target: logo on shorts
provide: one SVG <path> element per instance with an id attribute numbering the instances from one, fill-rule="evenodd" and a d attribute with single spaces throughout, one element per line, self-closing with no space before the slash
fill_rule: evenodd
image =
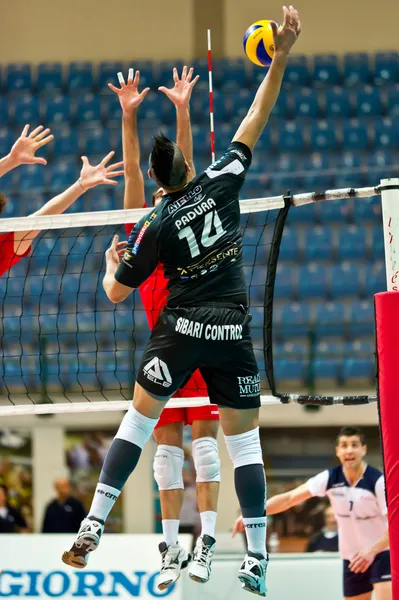
<path id="1" fill-rule="evenodd" d="M 260 395 L 260 374 L 253 376 L 237 377 L 239 386 L 240 397 L 252 397 Z"/>
<path id="2" fill-rule="evenodd" d="M 154 357 L 150 362 L 145 365 L 143 369 L 144 373 L 149 380 L 164 387 L 170 387 L 172 383 L 172 379 L 170 374 L 169 369 L 166 363 L 157 357 Z"/>

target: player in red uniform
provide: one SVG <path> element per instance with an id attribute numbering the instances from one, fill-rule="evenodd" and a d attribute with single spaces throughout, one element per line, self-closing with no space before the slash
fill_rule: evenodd
<path id="1" fill-rule="evenodd" d="M 118 170 L 123 164 L 122 162 L 107 166 L 106 165 L 115 153 L 111 152 L 96 166 L 91 166 L 86 156 L 82 157 L 83 165 L 78 181 L 62 193 L 53 198 L 31 216 L 39 216 L 59 214 L 66 210 L 87 190 L 100 184 L 106 184 L 117 185 L 117 182 L 109 178 L 122 175 L 124 171 Z M 18 166 L 25 164 L 36 164 L 47 165 L 46 159 L 35 156 L 36 151 L 53 140 L 54 136 L 50 134 L 50 129 L 45 129 L 40 125 L 29 134 L 29 125 L 26 125 L 8 155 L 0 160 L 0 177 Z M 0 277 L 21 259 L 29 255 L 33 239 L 41 232 L 38 231 L 17 231 L 0 234 Z M 6 203 L 4 196 L 0 196 L 0 214 L 4 210 Z"/>
<path id="2" fill-rule="evenodd" d="M 187 554 L 178 544 L 178 536 L 180 512 L 183 500 L 183 425 L 192 425 L 192 453 L 197 474 L 197 498 L 202 527 L 201 534 L 197 541 L 189 572 L 190 578 L 203 583 L 209 580 L 211 561 L 215 546 L 215 532 L 220 475 L 220 464 L 216 439 L 218 430 L 219 415 L 216 404 L 199 407 L 164 409 L 154 432 L 158 447 L 154 460 L 154 473 L 160 492 L 163 532 L 166 541 L 159 546 L 163 558 L 159 585 L 162 590 L 174 584 L 180 573 L 180 569 L 187 564 Z M 124 209 L 142 208 L 145 204 L 143 175 L 140 168 L 140 152 L 137 128 L 137 109 L 149 90 L 138 92 L 139 72 L 133 80 L 133 70 L 129 70 L 127 86 L 119 73 L 120 89 L 110 85 L 111 89 L 118 95 L 123 112 L 123 150 L 125 169 L 125 184 Z M 193 77 L 193 71 L 184 67 L 181 78 L 173 71 L 174 86 L 171 90 L 164 87 L 158 88 L 175 104 L 177 123 L 177 144 L 182 150 L 190 166 L 192 179 L 195 175 L 189 106 L 192 90 L 198 79 Z M 163 267 L 160 263 L 154 272 L 139 288 L 149 325 L 152 330 L 166 303 L 168 294 L 167 281 L 164 276 Z M 174 397 L 208 397 L 208 391 L 201 375 L 198 370 Z M 162 187 L 153 194 L 153 202 L 156 206 L 164 193 Z M 132 225 L 127 225 L 126 230 L 129 235 Z"/>

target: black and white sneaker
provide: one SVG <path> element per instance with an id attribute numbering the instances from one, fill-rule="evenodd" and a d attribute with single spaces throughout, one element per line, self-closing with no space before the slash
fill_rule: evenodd
<path id="1" fill-rule="evenodd" d="M 189 569 L 189 577 L 193 580 L 200 583 L 205 583 L 209 580 L 211 573 L 211 563 L 213 555 L 215 551 L 215 546 L 216 542 L 214 538 L 205 534 L 204 536 L 197 539 L 196 546 L 194 550 L 193 560 Z"/>
<path id="2" fill-rule="evenodd" d="M 101 536 L 104 530 L 104 523 L 101 521 L 95 520 L 91 518 L 85 518 L 82 522 L 76 538 L 70 550 L 65 551 L 62 556 L 62 561 L 69 566 L 80 569 L 86 567 L 90 553 L 98 547 Z"/>
<path id="3" fill-rule="evenodd" d="M 162 542 L 159 546 L 159 550 L 162 558 L 162 563 L 158 581 L 158 589 L 162 591 L 170 587 L 179 579 L 181 570 L 187 567 L 191 559 L 191 555 L 185 551 L 178 543 L 176 544 L 167 546 L 166 542 Z"/>
<path id="4" fill-rule="evenodd" d="M 261 596 L 265 597 L 267 593 L 266 582 L 266 574 L 268 562 L 268 554 L 265 558 L 263 555 L 249 552 L 245 557 L 240 569 L 238 576 L 244 590 L 248 591 Z"/>

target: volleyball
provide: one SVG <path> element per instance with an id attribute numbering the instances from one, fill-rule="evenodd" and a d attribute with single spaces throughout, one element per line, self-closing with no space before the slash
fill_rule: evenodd
<path id="1" fill-rule="evenodd" d="M 250 26 L 245 33 L 243 40 L 243 46 L 246 54 L 250 61 L 259 66 L 266 67 L 270 66 L 274 55 L 274 45 L 273 32 L 270 24 L 270 20 L 259 20 Z"/>

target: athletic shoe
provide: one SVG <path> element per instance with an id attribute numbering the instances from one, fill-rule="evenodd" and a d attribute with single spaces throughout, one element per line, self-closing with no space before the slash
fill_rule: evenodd
<path id="1" fill-rule="evenodd" d="M 266 573 L 268 562 L 268 556 L 264 557 L 263 555 L 253 553 L 249 551 L 245 557 L 238 575 L 239 580 L 242 584 L 242 588 L 245 590 L 259 595 L 265 597 L 267 592 L 266 583 Z"/>
<path id="2" fill-rule="evenodd" d="M 182 569 L 187 567 L 191 559 L 190 554 L 185 551 L 178 543 L 176 544 L 167 546 L 166 542 L 162 542 L 159 546 L 159 550 L 162 558 L 162 563 L 160 573 L 158 580 L 158 589 L 162 591 L 168 588 L 178 580 Z"/>
<path id="3" fill-rule="evenodd" d="M 70 550 L 63 553 L 62 557 L 62 561 L 66 564 L 75 568 L 81 569 L 86 567 L 88 561 L 89 553 L 95 550 L 99 544 L 101 536 L 104 530 L 104 523 L 90 518 L 85 518 L 82 522 L 76 538 Z"/>
<path id="4" fill-rule="evenodd" d="M 216 542 L 214 538 L 205 534 L 204 536 L 197 539 L 196 545 L 194 550 L 193 561 L 190 566 L 189 571 L 189 577 L 193 580 L 200 583 L 205 583 L 209 580 L 211 573 L 211 563 L 213 555 L 215 551 L 215 546 Z"/>

